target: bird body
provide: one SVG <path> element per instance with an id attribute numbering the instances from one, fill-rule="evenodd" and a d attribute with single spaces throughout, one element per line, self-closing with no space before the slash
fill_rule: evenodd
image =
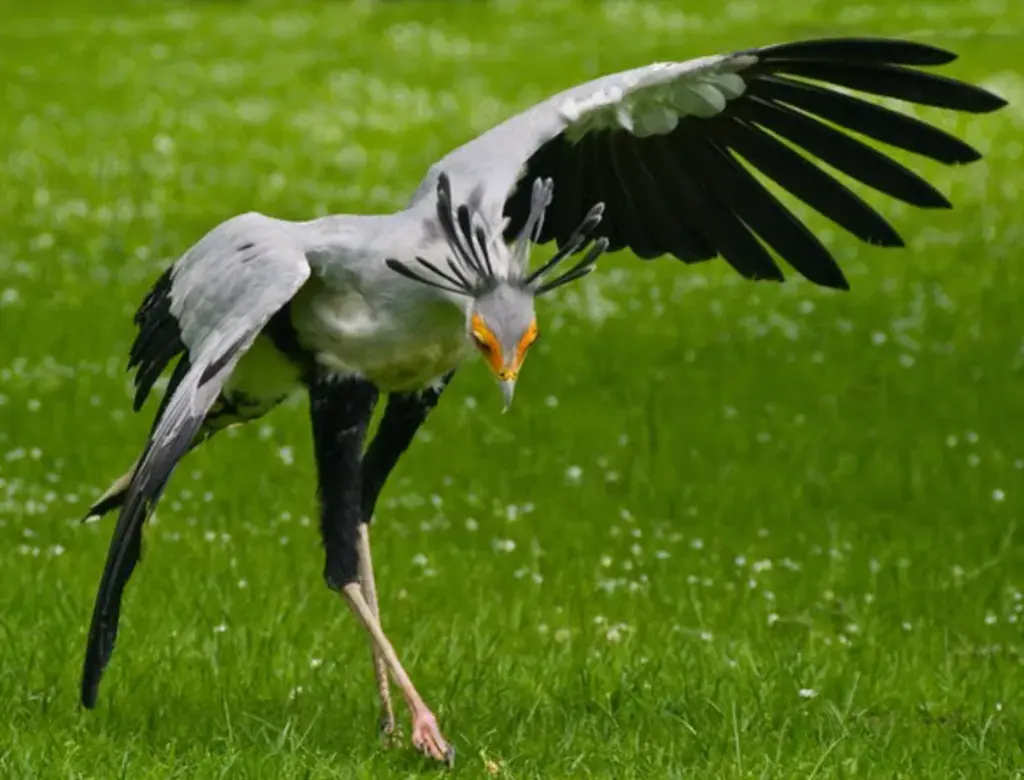
<path id="1" fill-rule="evenodd" d="M 316 273 L 297 294 L 291 304 L 291 320 L 301 346 L 313 354 L 315 361 L 341 377 L 358 376 L 369 380 L 385 392 L 417 390 L 429 385 L 474 353 L 466 328 L 466 303 L 443 291 L 402 279 L 400 284 L 382 283 L 383 278 L 397 276 L 384 263 L 390 248 L 383 247 L 362 262 L 351 263 L 342 249 L 323 265 L 327 270 L 322 274 Z M 443 247 L 428 244 L 420 250 L 422 254 L 443 256 Z"/>
<path id="2" fill-rule="evenodd" d="M 272 247 L 289 245 L 308 267 L 308 276 L 279 314 L 265 324 L 226 381 L 204 424 L 209 431 L 257 419 L 304 386 L 304 376 L 315 364 L 337 379 L 356 378 L 368 380 L 384 392 L 416 391 L 432 385 L 475 352 L 466 328 L 465 298 L 397 276 L 383 260 L 407 244 L 408 225 L 397 216 L 329 217 L 308 222 L 288 222 L 252 212 L 230 219 L 215 228 L 184 256 L 197 258 L 170 277 L 171 311 L 197 305 L 197 298 L 206 292 L 199 281 L 194 288 L 187 281 L 190 275 L 200 281 L 199 267 L 224 261 L 219 252 L 226 246 L 247 247 L 254 259 L 238 261 L 270 264 L 267 273 L 273 273 L 276 255 L 256 252 L 260 235 L 272 236 Z M 447 245 L 437 228 L 415 242 L 421 254 L 443 261 Z M 180 340 L 186 352 L 194 348 L 192 333 L 205 333 L 205 324 L 197 321 L 188 332 L 183 327 Z"/>
<path id="3" fill-rule="evenodd" d="M 474 353 L 467 333 L 465 313 L 435 291 L 415 301 L 365 293 L 356 285 L 337 290 L 328 288 L 320 279 L 313 279 L 298 294 L 292 308 L 292 321 L 302 345 L 313 353 L 317 362 L 339 377 L 359 377 L 367 379 L 386 392 L 418 390 L 432 383 Z"/>
<path id="4" fill-rule="evenodd" d="M 91 708 L 116 638 L 122 593 L 140 555 L 142 526 L 181 457 L 219 429 L 263 415 L 300 386 L 309 392 L 327 585 L 340 592 L 371 636 L 382 707 L 392 728 L 389 673 L 414 713 L 413 743 L 440 759 L 451 759 L 449 747 L 380 628 L 367 531 L 382 486 L 460 364 L 477 350 L 500 384 L 507 407 L 526 354 L 539 335 L 534 299 L 591 272 L 602 251 L 627 248 L 643 260 L 668 255 L 688 264 L 721 257 L 745 279 L 783 281 L 780 258 L 813 283 L 844 290 L 848 283 L 829 249 L 755 176 L 756 172 L 864 242 L 897 248 L 904 242 L 887 220 L 818 161 L 900 201 L 922 208 L 949 208 L 950 202 L 920 175 L 846 131 L 949 165 L 979 160 L 976 149 L 933 125 L 853 95 L 852 91 L 969 113 L 994 112 L 1006 101 L 977 87 L 925 70 L 955 60 L 953 53 L 928 45 L 891 39 L 841 38 L 795 42 L 672 63 L 656 63 L 573 86 L 486 131 L 432 165 L 406 208 L 391 215 L 329 217 L 295 223 L 251 213 L 231 218 L 209 232 L 159 278 L 135 315 L 138 333 L 128 359 L 136 384 L 134 407 L 139 409 L 166 368 L 175 365 L 140 459 L 90 508 L 90 516 L 119 510 L 90 625 L 82 683 L 82 703 Z M 536 269 L 527 268 L 529 246 L 554 241 L 558 251 Z M 371 417 L 381 391 L 389 397 L 378 428 L 364 450 Z M 553 269 L 577 254 L 566 271 Z"/>

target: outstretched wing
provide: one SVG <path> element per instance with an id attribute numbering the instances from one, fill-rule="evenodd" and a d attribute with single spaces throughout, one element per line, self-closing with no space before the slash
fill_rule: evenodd
<path id="1" fill-rule="evenodd" d="M 100 678 L 112 652 L 117 630 L 122 593 L 140 555 L 142 524 L 159 497 L 178 460 L 186 452 L 229 374 L 270 318 L 290 300 L 311 274 L 296 225 L 249 213 L 227 220 L 208 234 L 161 277 L 135 316 L 140 330 L 131 352 L 131 365 L 138 366 L 136 408 L 141 405 L 157 377 L 178 353 L 183 353 L 175 367 L 154 426 L 128 486 L 109 549 L 92 616 L 82 680 L 82 702 L 87 708 L 95 705 Z"/>
<path id="2" fill-rule="evenodd" d="M 805 277 L 821 285 L 844 288 L 848 285 L 832 256 L 813 233 L 750 172 L 751 167 L 863 241 L 886 246 L 902 246 L 901 237 L 881 215 L 797 148 L 863 183 L 906 203 L 925 208 L 950 207 L 945 197 L 917 174 L 842 129 L 948 164 L 972 162 L 981 156 L 973 147 L 932 125 L 847 93 L 851 90 L 970 113 L 990 112 L 1006 105 L 1004 100 L 980 88 L 919 69 L 951 62 L 957 55 L 932 46 L 894 39 L 840 38 L 789 43 L 676 63 L 661 63 L 601 78 L 560 93 L 495 127 L 434 164 L 413 199 L 429 200 L 440 172 L 449 175 L 458 200 L 476 201 L 485 212 L 507 217 L 506 239 L 516 235 L 528 216 L 532 181 L 551 176 L 556 187 L 538 242 L 565 243 L 589 207 L 602 200 L 607 208 L 596 234 L 608 237 L 610 251 L 627 247 L 643 259 L 669 254 L 689 263 L 721 256 L 739 273 L 751 279 L 783 279 L 768 246 Z"/>

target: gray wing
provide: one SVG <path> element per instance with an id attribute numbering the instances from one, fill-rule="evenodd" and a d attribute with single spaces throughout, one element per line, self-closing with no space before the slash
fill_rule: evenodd
<path id="1" fill-rule="evenodd" d="M 82 701 L 88 708 L 95 704 L 100 677 L 114 647 L 122 592 L 140 556 L 142 523 L 160 495 L 178 460 L 185 454 L 229 374 L 271 317 L 292 298 L 311 273 L 297 225 L 246 213 L 225 222 L 209 233 L 160 278 L 135 317 L 140 330 L 131 351 L 130 365 L 136 368 L 136 409 L 144 401 L 156 378 L 174 357 L 180 354 L 151 434 L 129 484 L 112 539 L 94 607 L 82 680 Z"/>
<path id="2" fill-rule="evenodd" d="M 590 207 L 601 200 L 607 207 L 595 235 L 608 237 L 610 251 L 627 247 L 644 259 L 669 254 L 689 263 L 721 256 L 743 277 L 782 280 L 768 247 L 807 278 L 821 285 L 846 288 L 846 281 L 827 249 L 751 172 L 752 168 L 863 241 L 886 246 L 902 246 L 900 235 L 879 213 L 799 150 L 896 199 L 923 208 L 950 207 L 945 197 L 917 174 L 844 130 L 947 164 L 965 163 L 981 158 L 974 148 L 932 125 L 849 94 L 851 90 L 964 112 L 989 113 L 1006 102 L 983 89 L 919 69 L 951 62 L 957 55 L 931 46 L 896 39 L 844 38 L 802 41 L 675 63 L 660 63 L 598 79 L 563 92 L 502 123 L 435 163 L 414 197 L 413 205 L 429 200 L 441 171 L 450 176 L 455 199 L 477 203 L 488 215 L 507 218 L 505 238 L 515 237 L 529 214 L 531 184 L 538 177 L 554 179 L 554 196 L 538 240 L 563 246 Z"/>

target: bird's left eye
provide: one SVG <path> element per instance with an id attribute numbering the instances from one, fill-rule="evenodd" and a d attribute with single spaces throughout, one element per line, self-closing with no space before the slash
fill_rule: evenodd
<path id="1" fill-rule="evenodd" d="M 540 334 L 534 322 L 523 336 L 520 343 L 522 351 L 532 346 L 539 339 Z"/>

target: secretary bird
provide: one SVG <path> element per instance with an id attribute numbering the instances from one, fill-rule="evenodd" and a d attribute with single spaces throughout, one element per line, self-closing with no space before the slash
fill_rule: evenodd
<path id="1" fill-rule="evenodd" d="M 979 160 L 974 148 L 930 124 L 851 94 L 861 92 L 954 111 L 984 113 L 1003 107 L 1004 100 L 978 87 L 926 71 L 956 59 L 953 53 L 922 43 L 882 38 L 829 38 L 782 44 L 679 62 L 653 64 L 580 84 L 533 106 L 457 149 L 432 166 L 407 207 L 397 213 L 372 216 L 341 215 L 294 223 L 254 213 L 236 215 L 214 228 L 161 275 L 135 315 L 138 333 L 130 352 L 138 411 L 165 369 L 176 361 L 140 459 L 89 509 L 89 517 L 120 510 L 92 614 L 81 689 L 83 706 L 95 707 L 100 679 L 113 651 L 123 591 L 139 559 L 143 524 L 183 455 L 226 426 L 257 420 L 300 387 L 309 392 L 327 586 L 341 594 L 370 635 L 385 732 L 395 729 L 389 674 L 411 710 L 413 745 L 449 764 L 455 755 L 381 628 L 370 553 L 369 528 L 383 484 L 461 363 L 478 351 L 499 383 L 507 408 L 527 352 L 538 336 L 534 299 L 591 272 L 603 251 L 627 248 L 644 260 L 668 254 L 687 264 L 721 257 L 739 274 L 751 280 L 783 280 L 777 257 L 818 286 L 847 289 L 843 273 L 822 242 L 752 173 L 759 173 L 862 241 L 883 246 L 903 246 L 899 234 L 879 213 L 813 159 L 896 199 L 921 208 L 949 208 L 951 203 L 921 176 L 843 130 L 949 165 Z M 558 252 L 533 271 L 529 268 L 529 247 L 554 241 Z M 363 452 L 371 416 L 381 392 L 388 402 L 376 434 Z"/>

